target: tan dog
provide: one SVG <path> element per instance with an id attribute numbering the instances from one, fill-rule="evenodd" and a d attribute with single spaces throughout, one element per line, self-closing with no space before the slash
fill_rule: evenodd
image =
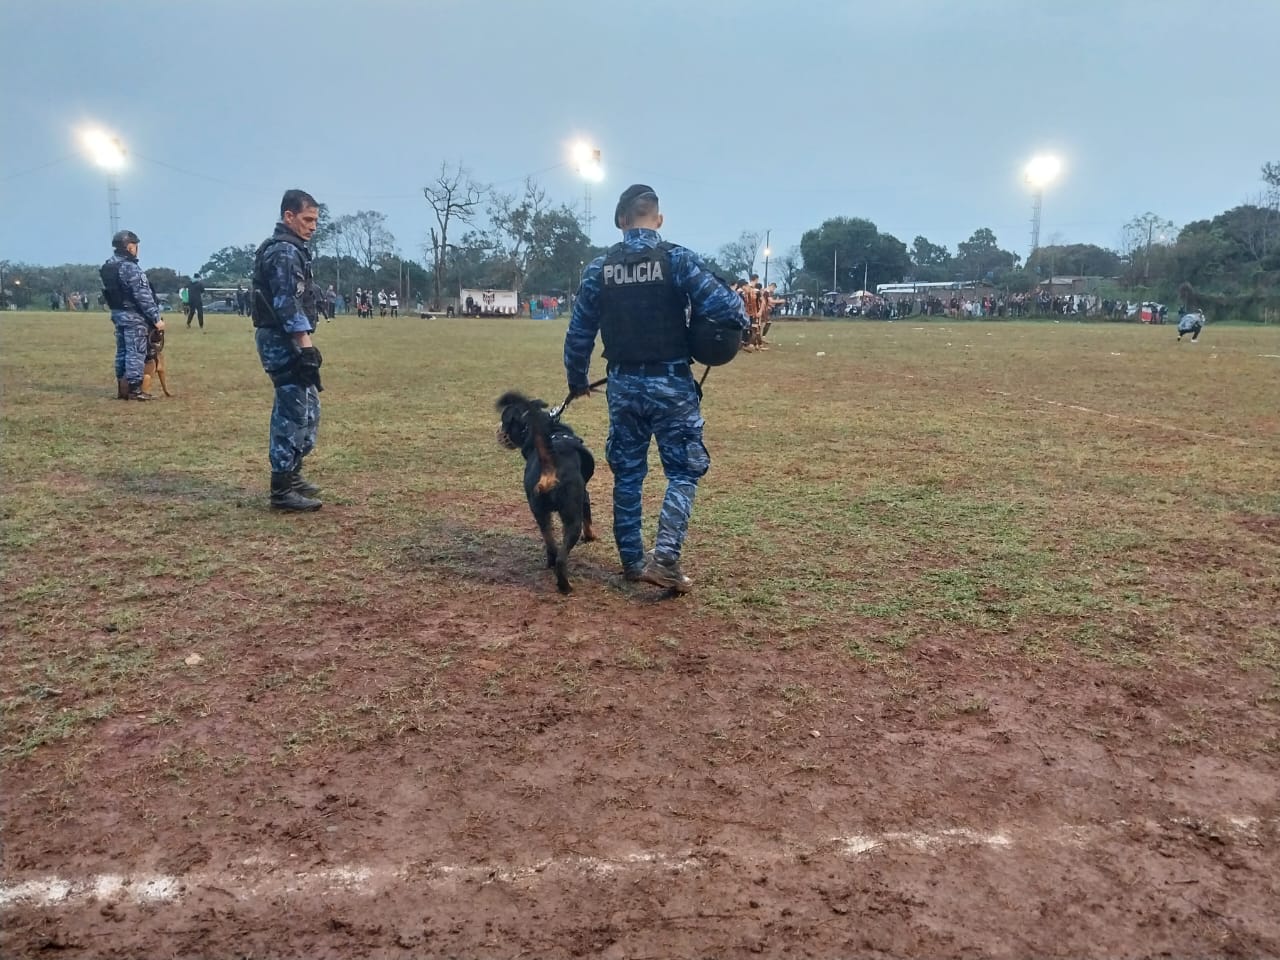
<path id="1" fill-rule="evenodd" d="M 164 331 L 153 329 L 149 335 L 148 348 L 144 370 L 142 392 L 149 394 L 153 375 L 158 379 L 163 393 L 166 398 L 172 396 L 167 387 L 165 364 L 163 352 L 164 348 Z"/>

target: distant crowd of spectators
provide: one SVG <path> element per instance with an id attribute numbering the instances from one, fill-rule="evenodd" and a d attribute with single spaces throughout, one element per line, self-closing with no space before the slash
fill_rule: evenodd
<path id="1" fill-rule="evenodd" d="M 884 298 L 872 295 L 850 298 L 828 296 L 821 298 L 793 294 L 777 312 L 781 316 L 862 317 L 877 319 L 895 319 L 915 316 L 961 318 L 1019 318 L 1064 316 L 1121 320 L 1135 318 L 1143 305 L 1137 302 L 1104 298 L 1090 294 L 1051 295 L 1044 292 L 986 295 L 981 297 L 960 295 L 942 296 L 900 296 Z"/>

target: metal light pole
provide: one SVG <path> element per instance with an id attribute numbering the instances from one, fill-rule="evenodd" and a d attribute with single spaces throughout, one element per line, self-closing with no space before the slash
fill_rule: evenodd
<path id="1" fill-rule="evenodd" d="M 584 181 L 584 218 L 586 236 L 590 241 L 593 223 L 591 183 L 600 182 L 605 178 L 601 160 L 601 150 L 581 140 L 572 145 L 571 154 L 575 168 Z"/>
<path id="2" fill-rule="evenodd" d="M 763 249 L 764 263 L 764 273 L 763 286 L 768 287 L 769 263 L 771 253 L 770 240 L 771 230 L 766 230 L 766 238 L 765 245 Z"/>
<path id="3" fill-rule="evenodd" d="M 1061 162 L 1056 156 L 1042 155 L 1034 158 L 1027 164 L 1024 175 L 1025 180 L 1033 189 L 1033 205 L 1031 227 L 1031 254 L 1035 253 L 1039 246 L 1043 193 L 1046 186 L 1056 179 L 1061 170 Z"/>
<path id="4" fill-rule="evenodd" d="M 1031 226 L 1031 243 L 1030 249 L 1033 254 L 1039 248 L 1039 239 L 1041 224 L 1041 218 L 1043 194 L 1043 189 L 1036 189 L 1033 193 L 1033 202 Z"/>
<path id="5" fill-rule="evenodd" d="M 113 237 L 119 230 L 118 172 L 124 165 L 127 153 L 119 138 L 99 129 L 91 129 L 81 133 L 81 138 L 93 161 L 107 172 L 107 188 L 110 229 Z"/>

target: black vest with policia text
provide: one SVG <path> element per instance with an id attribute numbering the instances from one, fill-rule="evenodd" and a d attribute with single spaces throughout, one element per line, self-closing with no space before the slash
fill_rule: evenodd
<path id="1" fill-rule="evenodd" d="M 688 360 L 687 315 L 688 297 L 675 287 L 671 254 L 672 245 L 664 242 L 650 248 L 638 248 L 619 243 L 610 249 L 602 267 L 600 307 L 600 327 L 605 357 L 610 365 L 630 365 Z"/>
<path id="2" fill-rule="evenodd" d="M 295 293 L 304 314 L 314 330 L 318 322 L 320 292 L 314 281 L 310 251 L 303 240 L 281 225 L 277 225 L 275 233 L 258 247 L 255 253 L 252 283 L 250 293 L 252 322 L 255 327 L 283 327 L 285 320 L 276 313 L 273 304 L 273 295 L 267 274 L 265 251 L 271 246 L 282 242 L 292 244 L 299 252 L 303 266 L 303 287 Z"/>

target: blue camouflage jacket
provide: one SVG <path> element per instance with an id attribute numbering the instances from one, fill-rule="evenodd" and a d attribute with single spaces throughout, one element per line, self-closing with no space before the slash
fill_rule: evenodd
<path id="1" fill-rule="evenodd" d="M 282 329 L 289 333 L 311 332 L 314 328 L 305 311 L 303 301 L 312 283 L 309 259 L 296 245 L 281 236 L 286 233 L 297 238 L 283 223 L 277 223 L 273 237 L 261 249 L 262 274 L 270 294 L 272 307 L 282 322 Z"/>
<path id="2" fill-rule="evenodd" d="M 693 317 L 745 330 L 749 325 L 741 298 L 710 271 L 693 251 L 675 244 L 670 251 L 675 287 L 689 297 Z M 564 360 L 570 392 L 585 389 L 589 382 L 588 371 L 600 324 L 599 300 L 602 287 L 602 271 L 605 255 L 592 261 L 587 267 L 580 286 L 565 340 Z M 633 248 L 651 248 L 663 241 L 657 231 L 644 228 L 633 228 L 625 231 L 622 243 Z"/>
<path id="3" fill-rule="evenodd" d="M 120 287 L 131 304 L 120 311 L 112 311 L 135 314 L 144 318 L 153 327 L 161 318 L 161 312 L 155 298 L 149 281 L 135 258 L 128 255 L 116 253 L 112 256 L 111 261 L 119 262 L 118 273 Z"/>

